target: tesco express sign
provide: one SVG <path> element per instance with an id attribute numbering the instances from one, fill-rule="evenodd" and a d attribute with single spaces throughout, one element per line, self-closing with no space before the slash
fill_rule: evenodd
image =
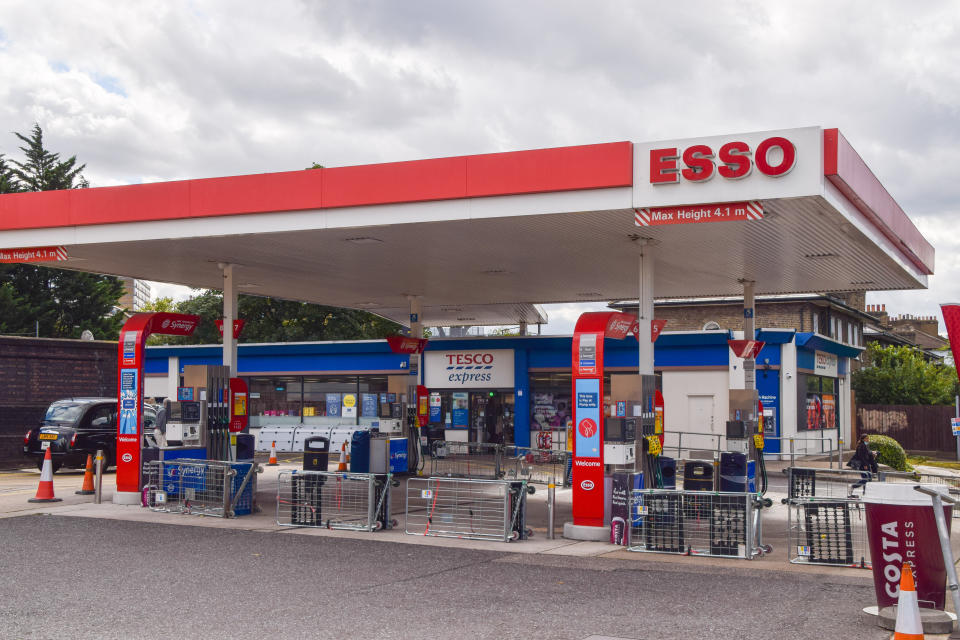
<path id="1" fill-rule="evenodd" d="M 428 351 L 424 354 L 425 358 L 424 370 L 425 384 L 429 389 L 456 388 L 514 388 L 514 351 L 509 349 L 494 350 Z"/>

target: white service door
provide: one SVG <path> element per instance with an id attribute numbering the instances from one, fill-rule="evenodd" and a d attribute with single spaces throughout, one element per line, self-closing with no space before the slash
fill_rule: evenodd
<path id="1" fill-rule="evenodd" d="M 696 433 L 718 433 L 718 427 L 714 418 L 714 395 L 688 395 L 688 417 L 687 424 L 690 431 Z"/>

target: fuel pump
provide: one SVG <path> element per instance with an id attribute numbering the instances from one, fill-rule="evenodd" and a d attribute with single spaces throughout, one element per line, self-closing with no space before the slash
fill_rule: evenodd
<path id="1" fill-rule="evenodd" d="M 201 448 L 206 446 L 207 434 L 207 401 L 172 401 L 168 399 L 164 401 L 164 408 L 167 416 L 164 430 L 165 448 L 176 447 Z"/>
<path id="2" fill-rule="evenodd" d="M 755 389 L 730 389 L 729 394 L 729 414 L 726 426 L 727 447 L 728 451 L 721 454 L 718 487 L 720 491 L 755 492 L 762 496 L 767 491 L 767 479 L 763 455 L 763 406 Z M 759 471 L 759 487 L 757 482 L 758 478 L 757 471 Z"/>
<path id="3" fill-rule="evenodd" d="M 645 374 L 640 376 L 640 397 L 632 399 L 627 402 L 627 413 L 632 414 L 635 424 L 636 438 L 639 438 L 641 453 L 641 468 L 645 488 L 663 488 L 664 484 L 659 457 L 662 452 L 662 444 L 661 435 L 663 431 L 662 422 L 658 422 L 656 379 L 654 375 Z"/>

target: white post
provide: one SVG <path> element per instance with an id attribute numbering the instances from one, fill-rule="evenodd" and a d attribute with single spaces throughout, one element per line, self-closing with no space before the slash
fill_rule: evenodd
<path id="1" fill-rule="evenodd" d="M 651 328 L 654 315 L 654 254 L 652 244 L 643 244 L 639 258 L 639 268 L 638 321 L 639 325 L 638 346 L 639 375 L 654 374 L 654 344 L 651 340 Z"/>
<path id="2" fill-rule="evenodd" d="M 748 280 L 742 280 L 744 295 L 743 307 L 744 327 L 744 340 L 755 340 L 755 312 L 754 289 L 755 282 Z M 744 389 L 756 389 L 755 376 L 755 358 L 751 356 L 744 359 L 743 365 L 744 375 Z"/>
<path id="3" fill-rule="evenodd" d="M 237 316 L 238 299 L 234 274 L 234 264 L 219 264 L 223 272 L 223 285 L 222 289 L 223 295 L 223 365 L 229 368 L 229 375 L 234 378 L 237 374 L 237 343 L 234 337 L 233 330 L 234 321 Z"/>

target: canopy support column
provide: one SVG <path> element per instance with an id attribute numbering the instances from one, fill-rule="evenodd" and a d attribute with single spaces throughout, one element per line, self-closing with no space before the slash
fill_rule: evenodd
<path id="1" fill-rule="evenodd" d="M 638 338 L 639 350 L 638 357 L 639 375 L 652 375 L 654 371 L 654 344 L 651 338 L 651 329 L 654 316 L 654 255 L 652 243 L 646 242 L 641 247 L 641 252 L 639 258 L 639 289 L 638 298 L 639 302 L 637 320 L 639 325 Z"/>
<path id="2" fill-rule="evenodd" d="M 229 368 L 230 377 L 237 377 L 237 344 L 233 330 L 234 322 L 237 317 L 238 297 L 234 275 L 234 265 L 229 263 L 220 263 L 219 265 L 223 273 L 223 285 L 222 289 L 223 295 L 223 365 Z"/>
<path id="3" fill-rule="evenodd" d="M 755 306 L 754 293 L 755 281 L 743 279 L 740 281 L 743 287 L 744 297 L 743 303 L 744 331 L 744 340 L 754 340 L 756 336 L 755 327 Z M 744 371 L 744 389 L 755 389 L 755 357 L 751 355 L 744 359 L 743 365 Z"/>

